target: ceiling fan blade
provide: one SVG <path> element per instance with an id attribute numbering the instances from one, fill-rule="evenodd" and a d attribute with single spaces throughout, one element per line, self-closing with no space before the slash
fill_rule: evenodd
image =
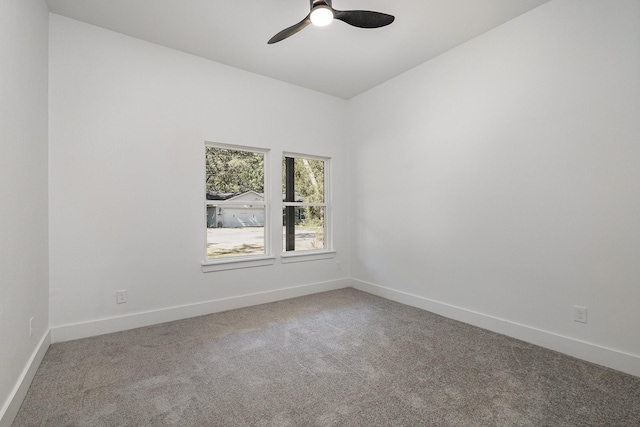
<path id="1" fill-rule="evenodd" d="M 310 14 L 308 16 L 298 23 L 281 31 L 272 37 L 267 43 L 270 44 L 276 43 L 285 39 L 293 35 L 301 30 L 311 23 Z"/>
<path id="2" fill-rule="evenodd" d="M 361 28 L 379 28 L 390 24 L 395 20 L 394 16 L 383 13 L 371 11 L 358 10 L 342 11 L 334 10 L 334 18 L 342 21 L 350 25 Z"/>

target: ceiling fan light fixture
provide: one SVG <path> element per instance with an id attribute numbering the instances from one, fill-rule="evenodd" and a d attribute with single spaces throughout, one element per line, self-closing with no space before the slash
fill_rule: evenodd
<path id="1" fill-rule="evenodd" d="M 350 10 L 346 11 L 336 10 L 332 8 L 332 0 L 309 0 L 310 4 L 310 13 L 301 21 L 281 31 L 272 37 L 267 43 L 272 44 L 279 42 L 297 33 L 312 23 L 317 26 L 325 26 L 331 23 L 334 19 L 342 21 L 352 26 L 360 28 L 379 28 L 390 24 L 395 20 L 394 16 L 379 12 L 363 10 Z"/>
<path id="2" fill-rule="evenodd" d="M 325 26 L 331 23 L 334 17 L 333 12 L 328 6 L 322 5 L 314 7 L 310 15 L 310 19 L 313 24 L 317 26 Z"/>

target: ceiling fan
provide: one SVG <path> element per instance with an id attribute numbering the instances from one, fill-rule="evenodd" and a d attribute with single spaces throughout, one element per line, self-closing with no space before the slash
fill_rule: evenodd
<path id="1" fill-rule="evenodd" d="M 350 25 L 361 28 L 379 28 L 390 24 L 395 20 L 394 16 L 378 12 L 359 10 L 340 11 L 332 8 L 332 0 L 310 0 L 310 13 L 300 22 L 279 32 L 268 41 L 268 44 L 276 43 L 285 39 L 293 35 L 312 23 L 318 26 L 323 26 L 327 25 L 334 19 L 340 20 Z"/>

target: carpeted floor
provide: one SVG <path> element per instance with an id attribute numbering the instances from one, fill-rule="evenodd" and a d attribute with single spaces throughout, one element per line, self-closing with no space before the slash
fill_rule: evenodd
<path id="1" fill-rule="evenodd" d="M 13 426 L 485 426 L 640 426 L 640 379 L 352 289 L 344 289 L 284 301 L 59 344 L 50 346 Z"/>

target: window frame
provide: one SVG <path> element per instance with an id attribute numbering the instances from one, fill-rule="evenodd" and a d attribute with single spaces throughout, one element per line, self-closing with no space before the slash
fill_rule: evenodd
<path id="1" fill-rule="evenodd" d="M 201 264 L 203 272 L 209 272 L 254 267 L 274 264 L 275 260 L 272 250 L 271 210 L 270 183 L 270 154 L 271 150 L 267 148 L 255 147 L 206 141 L 204 142 L 205 161 L 203 163 L 204 171 L 205 193 L 203 214 L 204 218 L 203 222 L 204 228 L 204 259 Z M 263 177 L 264 181 L 263 188 L 263 201 L 253 201 L 249 203 L 245 203 L 231 200 L 206 200 L 206 151 L 208 147 L 238 151 L 257 153 L 263 155 Z M 222 207 L 225 206 L 229 207 L 247 205 L 263 206 L 264 212 L 264 224 L 263 228 L 264 238 L 264 253 L 260 254 L 228 257 L 213 259 L 208 258 L 207 253 L 207 246 L 208 242 L 207 233 L 207 207 L 212 206 Z"/>
<path id="2" fill-rule="evenodd" d="M 322 161 L 324 164 L 323 179 L 324 203 L 300 202 L 285 202 L 281 197 L 281 207 L 279 211 L 281 216 L 286 206 L 297 207 L 315 206 L 324 208 L 324 248 L 311 250 L 299 250 L 287 251 L 283 241 L 283 236 L 279 239 L 282 245 L 281 258 L 281 263 L 288 263 L 331 258 L 335 257 L 335 251 L 333 246 L 332 219 L 332 193 L 331 191 L 332 161 L 331 157 L 314 155 L 286 151 L 282 152 L 281 165 L 286 157 Z M 286 171 L 282 167 L 282 179 L 286 179 Z"/>

